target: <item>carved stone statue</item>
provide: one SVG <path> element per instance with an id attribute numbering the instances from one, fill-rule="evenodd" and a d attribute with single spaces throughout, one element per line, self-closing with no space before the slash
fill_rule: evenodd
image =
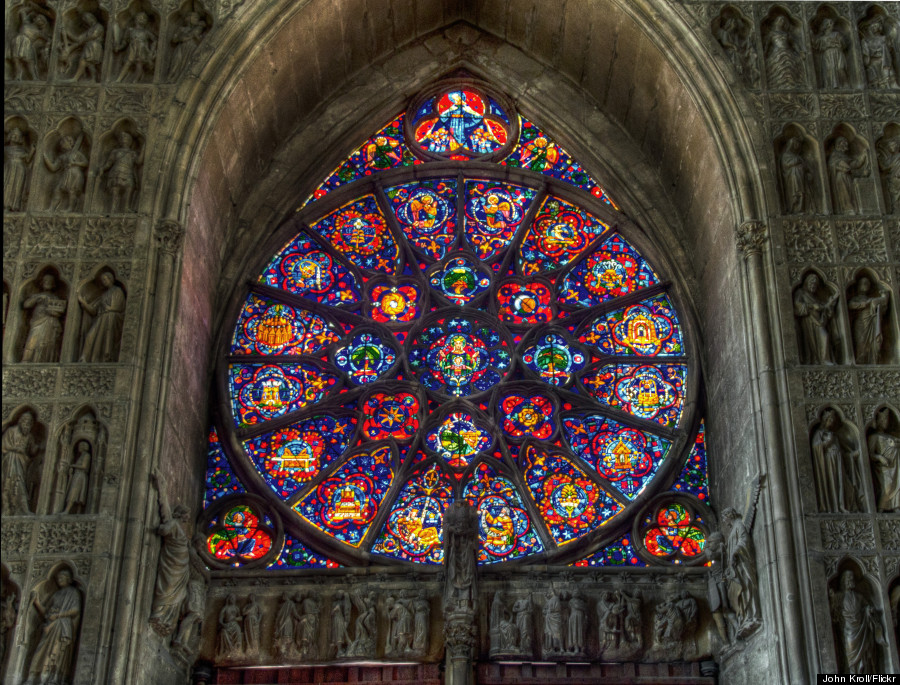
<path id="1" fill-rule="evenodd" d="M 496 592 L 491 605 L 490 622 L 491 654 L 513 654 L 518 651 L 519 643 L 519 633 L 513 615 L 508 608 L 502 592 Z"/>
<path id="2" fill-rule="evenodd" d="M 793 300 L 794 312 L 800 326 L 801 361 L 810 364 L 834 364 L 832 335 L 833 329 L 832 322 L 838 296 L 836 292 L 831 293 L 825 301 L 819 299 L 820 278 L 814 273 L 809 273 L 804 277 L 802 286 L 796 290 Z"/>
<path id="3" fill-rule="evenodd" d="M 389 629 L 386 647 L 387 653 L 400 656 L 408 653 L 411 649 L 413 633 L 412 616 L 407 599 L 399 597 L 388 597 L 387 601 L 389 625 Z"/>
<path id="4" fill-rule="evenodd" d="M 885 646 L 885 641 L 879 613 L 867 598 L 857 591 L 853 571 L 846 570 L 841 574 L 840 591 L 831 593 L 832 617 L 838 628 L 845 667 L 850 674 L 877 673 L 881 671 L 881 664 L 878 655 L 878 645 Z"/>
<path id="5" fill-rule="evenodd" d="M 784 206 L 789 213 L 802 213 L 808 211 L 812 204 L 812 195 L 810 185 L 811 176 L 808 164 L 802 153 L 802 139 L 796 135 L 788 139 L 779 159 L 783 184 Z"/>
<path id="6" fill-rule="evenodd" d="M 235 658 L 241 654 L 243 639 L 243 633 L 241 625 L 242 618 L 241 611 L 237 604 L 236 597 L 233 593 L 228 595 L 226 602 L 219 613 L 218 622 L 219 629 L 216 654 L 218 658 L 225 659 Z"/>
<path id="7" fill-rule="evenodd" d="M 416 595 L 414 601 L 414 620 L 413 651 L 418 654 L 425 654 L 428 650 L 430 623 L 430 604 L 424 590 L 420 590 Z"/>
<path id="8" fill-rule="evenodd" d="M 713 617 L 716 628 L 723 642 L 729 642 L 728 624 L 730 609 L 728 604 L 727 585 L 725 577 L 725 566 L 724 562 L 725 540 L 721 532 L 715 531 L 708 536 L 705 550 L 711 562 L 708 578 L 708 600 L 710 611 Z"/>
<path id="9" fill-rule="evenodd" d="M 295 601 L 285 591 L 281 596 L 281 601 L 276 615 L 273 639 L 273 643 L 275 654 L 286 657 L 294 655 L 295 648 L 295 621 L 299 622 L 300 618 Z"/>
<path id="10" fill-rule="evenodd" d="M 170 41 L 172 48 L 172 56 L 168 72 L 169 80 L 177 79 L 182 73 L 208 30 L 207 23 L 198 11 L 190 11 L 181 21 L 180 25 L 174 29 Z"/>
<path id="11" fill-rule="evenodd" d="M 245 653 L 249 655 L 255 655 L 259 653 L 260 641 L 260 625 L 262 617 L 262 610 L 257 600 L 256 595 L 251 593 L 241 612 L 242 616 L 244 631 L 244 639 Z"/>
<path id="12" fill-rule="evenodd" d="M 519 652 L 525 654 L 532 654 L 533 618 L 533 606 L 530 593 L 514 601 L 512 609 L 519 635 Z"/>
<path id="13" fill-rule="evenodd" d="M 296 627 L 296 640 L 302 658 L 316 659 L 318 655 L 318 647 L 320 602 L 312 596 L 307 596 L 300 601 L 301 612 Z"/>
<path id="14" fill-rule="evenodd" d="M 192 544 L 189 548 L 190 560 L 189 577 L 186 596 L 181 613 L 181 617 L 176 636 L 173 641 L 173 647 L 186 656 L 194 654 L 201 634 L 201 630 L 206 611 L 207 588 L 210 574 L 197 551 L 205 542 L 202 536 L 195 534 Z"/>
<path id="15" fill-rule="evenodd" d="M 85 28 L 81 32 L 73 35 L 68 28 L 63 30 L 64 45 L 61 55 L 62 71 L 68 71 L 73 60 L 77 53 L 77 65 L 71 80 L 76 82 L 85 79 L 91 82 L 95 82 L 99 80 L 104 51 L 105 27 L 93 13 L 85 11 L 80 13 L 80 19 Z"/>
<path id="16" fill-rule="evenodd" d="M 801 86 L 804 82 L 803 64 L 800 50 L 797 45 L 791 32 L 791 26 L 789 20 L 783 15 L 779 15 L 774 20 L 765 38 L 764 53 L 769 86 L 778 89 L 791 89 Z"/>
<path id="17" fill-rule="evenodd" d="M 2 599 L 0 599 L 0 674 L 4 673 L 6 669 L 7 657 L 9 653 L 9 643 L 12 637 L 17 618 L 19 597 L 17 589 L 10 583 L 8 588 L 4 578 Z"/>
<path id="18" fill-rule="evenodd" d="M 39 640 L 27 670 L 28 677 L 24 685 L 40 685 L 52 683 L 69 683 L 75 654 L 78 630 L 82 612 L 82 594 L 72 583 L 73 579 L 70 570 L 60 569 L 54 577 L 58 588 L 50 597 L 46 607 L 35 593 L 32 598 L 32 603 L 42 622 Z"/>
<path id="19" fill-rule="evenodd" d="M 896 75 L 893 64 L 894 56 L 892 47 L 888 39 L 884 34 L 883 20 L 879 17 L 875 17 L 862 30 L 861 47 L 863 60 L 869 85 L 874 88 L 893 89 L 898 87 Z"/>
<path id="20" fill-rule="evenodd" d="M 67 302 L 55 293 L 57 286 L 55 277 L 47 272 L 41 279 L 41 291 L 27 298 L 22 305 L 24 310 L 32 310 L 22 357 L 22 362 L 53 363 L 59 361 L 59 348 L 63 329 L 61 321 L 66 309 Z"/>
<path id="21" fill-rule="evenodd" d="M 896 136 L 887 140 L 879 149 L 878 161 L 884 182 L 886 199 L 888 206 L 888 210 L 895 214 L 900 214 L 900 137 Z"/>
<path id="22" fill-rule="evenodd" d="M 87 362 L 118 362 L 119 349 L 124 322 L 126 296 L 122 288 L 118 286 L 112 273 L 104 270 L 99 279 L 103 289 L 100 295 L 89 301 L 83 293 L 78 296 L 79 302 L 84 314 L 82 329 L 86 331 L 80 361 Z"/>
<path id="23" fill-rule="evenodd" d="M 762 480 L 756 478 L 747 511 L 743 516 L 732 507 L 727 507 L 723 513 L 725 533 L 725 546 L 726 562 L 725 575 L 729 605 L 734 615 L 734 628 L 733 633 L 737 639 L 747 638 L 759 625 L 761 616 L 758 595 L 759 587 L 756 569 L 756 557 L 751 535 Z"/>
<path id="24" fill-rule="evenodd" d="M 29 503 L 31 496 L 28 477 L 28 466 L 38 451 L 33 434 L 34 416 L 30 411 L 25 411 L 19 417 L 16 423 L 6 428 L 2 435 L 2 512 L 3 516 L 31 514 Z"/>
<path id="25" fill-rule="evenodd" d="M 132 82 L 141 82 L 147 78 L 152 78 L 153 74 L 156 51 L 156 38 L 151 28 L 148 15 L 144 12 L 137 12 L 134 16 L 130 27 L 125 30 L 121 40 L 117 43 L 115 48 L 116 52 L 125 51 L 125 61 L 117 77 L 117 82 L 122 82 L 128 80 Z"/>
<path id="26" fill-rule="evenodd" d="M 854 176 L 865 176 L 869 174 L 866 153 L 864 149 L 855 157 L 850 150 L 850 144 L 846 137 L 838 136 L 835 140 L 827 161 L 832 194 L 834 212 L 840 214 L 859 214 L 860 208 L 855 187 Z"/>
<path id="27" fill-rule="evenodd" d="M 139 168 L 143 162 L 143 150 L 139 143 L 135 147 L 135 142 L 131 134 L 126 131 L 119 131 L 117 135 L 117 145 L 109 153 L 103 167 L 103 171 L 107 178 L 106 187 L 110 197 L 110 211 L 114 213 L 124 213 L 132 210 L 133 197 L 138 185 Z"/>
<path id="28" fill-rule="evenodd" d="M 871 294 L 872 284 L 869 278 L 863 276 L 858 281 L 855 295 L 848 300 L 848 307 L 850 311 L 856 364 L 875 364 L 879 363 L 884 344 L 883 329 L 883 323 L 888 305 L 889 297 L 889 290 L 885 288 L 879 290 L 876 285 L 876 292 Z"/>
<path id="29" fill-rule="evenodd" d="M 819 511 L 825 512 L 846 513 L 859 511 L 862 498 L 859 485 L 861 480 L 857 463 L 859 452 L 844 443 L 840 435 L 840 420 L 834 409 L 826 409 L 822 414 L 820 425 L 813 433 L 811 443 L 818 498 Z"/>
<path id="30" fill-rule="evenodd" d="M 544 654 L 560 654 L 564 653 L 563 634 L 563 610 L 561 597 L 552 587 L 547 594 L 543 610 L 543 626 L 544 630 L 543 641 Z"/>
<path id="31" fill-rule="evenodd" d="M 24 200 L 28 171 L 33 159 L 35 151 L 35 146 L 27 142 L 25 132 L 19 126 L 13 125 L 6 135 L 4 151 L 4 209 L 10 211 L 21 211 L 24 207 Z"/>
<path id="32" fill-rule="evenodd" d="M 696 601 L 685 589 L 673 590 L 670 595 L 656 607 L 654 622 L 654 638 L 657 648 L 678 658 L 683 658 L 693 650 L 695 632 L 698 624 L 699 609 Z"/>
<path id="33" fill-rule="evenodd" d="M 632 648 L 630 651 L 635 652 L 639 652 L 642 646 L 643 641 L 642 634 L 642 625 L 641 608 L 642 600 L 640 590 L 635 590 L 633 594 L 622 591 L 619 591 L 625 604 L 625 611 L 622 635 L 624 642 Z"/>
<path id="34" fill-rule="evenodd" d="M 726 15 L 721 18 L 719 26 L 715 33 L 715 37 L 724 50 L 729 61 L 741 77 L 752 86 L 756 85 L 759 77 L 757 63 L 757 52 L 752 40 L 752 31 L 748 31 L 746 37 L 742 36 L 740 21 L 735 15 Z"/>
<path id="35" fill-rule="evenodd" d="M 601 652 L 605 658 L 619 646 L 621 638 L 621 618 L 625 608 L 621 598 L 611 591 L 605 591 L 600 596 L 597 604 L 598 626 L 600 637 Z"/>
<path id="36" fill-rule="evenodd" d="M 45 165 L 50 172 L 58 175 L 58 179 L 54 187 L 51 200 L 51 209 L 55 211 L 73 212 L 78 210 L 78 206 L 84 193 L 88 163 L 88 158 L 82 151 L 83 135 L 76 136 L 64 135 L 58 142 L 55 160 L 51 158 L 49 154 L 45 151 L 43 158 Z"/>
<path id="37" fill-rule="evenodd" d="M 584 654 L 585 650 L 587 626 L 587 604 L 582 595 L 577 591 L 574 592 L 569 601 L 569 614 L 567 624 L 567 651 L 573 654 Z"/>
<path id="38" fill-rule="evenodd" d="M 60 442 L 60 455 L 57 467 L 56 485 L 53 495 L 52 512 L 74 514 L 83 513 L 87 506 L 92 465 L 96 460 L 98 451 L 105 443 L 105 433 L 101 429 L 93 413 L 84 413 L 73 426 L 71 423 L 64 427 Z"/>
<path id="39" fill-rule="evenodd" d="M 822 86 L 828 89 L 844 89 L 850 86 L 846 50 L 846 42 L 844 37 L 834 26 L 834 21 L 827 17 L 822 20 L 819 32 L 813 40 L 813 46 L 819 57 L 819 64 Z"/>
<path id="40" fill-rule="evenodd" d="M 335 594 L 332 600 L 331 617 L 331 647 L 332 655 L 336 657 L 345 657 L 350 642 L 348 631 L 350 616 L 350 600 L 349 595 L 342 591 Z"/>
<path id="41" fill-rule="evenodd" d="M 891 411 L 886 407 L 876 413 L 874 430 L 868 437 L 868 447 L 875 478 L 877 501 L 877 511 L 882 512 L 900 512 L 900 437 L 891 431 Z"/>
<path id="42" fill-rule="evenodd" d="M 456 609 L 471 609 L 473 605 L 475 576 L 476 572 L 475 545 L 477 541 L 477 515 L 472 507 L 468 507 L 453 505 L 447 512 L 445 547 L 445 558 L 447 562 L 447 580 L 445 590 L 445 611 Z"/>
<path id="43" fill-rule="evenodd" d="M 357 616 L 354 629 L 354 638 L 348 649 L 348 656 L 355 657 L 367 657 L 371 658 L 375 657 L 377 626 L 375 595 L 373 591 L 363 592 L 357 588 L 350 596 L 357 611 Z"/>
<path id="44" fill-rule="evenodd" d="M 45 78 L 49 60 L 52 32 L 48 11 L 33 2 L 26 1 L 17 9 L 20 25 L 9 49 L 9 57 L 13 72 L 12 78 L 19 81 Z"/>
<path id="45" fill-rule="evenodd" d="M 184 528 L 188 521 L 188 509 L 182 505 L 176 505 L 174 512 L 170 508 L 168 499 L 158 474 L 154 473 L 150 478 L 158 490 L 159 498 L 160 522 L 156 532 L 162 539 L 159 557 L 152 609 L 149 621 L 156 631 L 163 636 L 171 634 L 179 617 L 187 592 L 187 587 L 190 577 L 190 544 Z"/>

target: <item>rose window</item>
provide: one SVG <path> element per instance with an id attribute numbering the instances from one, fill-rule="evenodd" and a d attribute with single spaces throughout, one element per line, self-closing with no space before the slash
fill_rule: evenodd
<path id="1" fill-rule="evenodd" d="M 219 508 L 213 523 L 217 556 L 254 559 L 252 547 L 234 540 L 235 517 L 262 522 L 277 519 L 286 536 L 323 556 L 346 564 L 384 561 L 442 563 L 443 515 L 453 500 L 466 500 L 478 511 L 481 562 L 575 560 L 628 534 L 642 509 L 681 473 L 698 427 L 696 347 L 661 256 L 583 168 L 537 125 L 518 114 L 506 99 L 470 82 L 444 82 L 412 102 L 408 110 L 375 133 L 320 185 L 304 206 L 283 226 L 235 309 L 220 368 L 220 389 L 224 397 L 215 435 L 222 465 L 240 483 L 227 492 L 255 498 L 249 510 Z M 677 503 L 639 529 L 650 554 L 697 556 L 706 531 L 700 515 Z M 276 554 L 282 539 L 260 522 L 255 533 L 265 553 Z"/>

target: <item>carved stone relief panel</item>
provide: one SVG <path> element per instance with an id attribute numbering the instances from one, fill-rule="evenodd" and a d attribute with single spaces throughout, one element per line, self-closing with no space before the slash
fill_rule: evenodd
<path id="1" fill-rule="evenodd" d="M 875 493 L 876 507 L 877 512 L 893 512 L 900 513 L 900 416 L 892 407 L 884 406 L 876 410 L 867 432 L 867 443 Z M 900 538 L 900 522 L 895 522 L 895 537 Z"/>
<path id="2" fill-rule="evenodd" d="M 882 283 L 874 271 L 868 268 L 861 268 L 855 272 L 846 292 L 855 362 L 859 364 L 871 364 L 888 363 L 896 361 L 898 342 L 896 318 L 893 314 L 891 291 L 887 285 Z"/>
<path id="3" fill-rule="evenodd" d="M 846 550 L 850 549 L 872 551 L 876 545 L 872 521 L 868 519 L 856 519 L 843 518 L 821 520 L 821 531 L 823 548 L 829 551 Z"/>
<path id="4" fill-rule="evenodd" d="M 9 113 L 21 113 L 25 114 L 40 111 L 43 107 L 44 96 L 48 94 L 48 89 L 40 86 L 18 85 L 9 85 L 5 88 L 4 99 L 5 110 Z"/>
<path id="5" fill-rule="evenodd" d="M 844 399 L 853 398 L 856 393 L 855 380 L 851 374 L 838 372 L 816 371 L 809 371 L 802 374 L 804 394 L 807 398 L 827 398 Z"/>
<path id="6" fill-rule="evenodd" d="M 723 50 L 727 60 L 744 83 L 754 89 L 759 86 L 759 62 L 755 31 L 752 20 L 737 8 L 732 5 L 726 5 L 716 17 L 711 21 L 711 32 Z"/>
<path id="7" fill-rule="evenodd" d="M 169 16 L 169 56 L 165 72 L 167 80 L 171 82 L 177 81 L 183 74 L 194 56 L 198 47 L 212 27 L 213 23 L 213 17 L 200 2 L 188 0 Z"/>
<path id="8" fill-rule="evenodd" d="M 32 167 L 36 149 L 37 134 L 30 126 L 27 120 L 20 116 L 13 116 L 6 119 L 4 126 L 4 202 L 3 207 L 5 211 L 19 212 L 24 210 L 27 205 Z"/>
<path id="9" fill-rule="evenodd" d="M 54 266 L 46 266 L 38 272 L 37 276 L 23 286 L 20 295 L 21 318 L 17 327 L 18 340 L 15 347 L 19 354 L 15 356 L 23 362 L 42 363 L 54 363 L 59 362 L 67 313 L 69 289 L 68 284 L 60 278 L 59 270 Z"/>
<path id="10" fill-rule="evenodd" d="M 818 422 L 811 427 L 810 448 L 814 469 L 818 508 L 819 512 L 846 513 L 865 511 L 866 506 L 860 457 L 860 445 L 857 429 L 835 409 L 827 406 L 822 411 Z"/>
<path id="11" fill-rule="evenodd" d="M 109 23 L 109 14 L 95 0 L 81 0 L 63 15 L 61 34 L 62 45 L 59 54 L 58 74 L 64 79 L 69 81 L 94 83 L 103 80 L 103 67 L 106 39 Z"/>
<path id="12" fill-rule="evenodd" d="M 44 477 L 53 487 L 47 505 L 49 513 L 79 514 L 96 512 L 99 495 L 99 481 L 98 474 L 102 473 L 108 438 L 107 429 L 99 420 L 94 410 L 84 406 L 59 430 L 57 455 L 51 472 Z"/>
<path id="13" fill-rule="evenodd" d="M 11 25 L 7 27 L 11 41 L 7 46 L 5 64 L 5 78 L 19 81 L 45 80 L 48 76 L 53 35 L 56 18 L 56 13 L 46 2 L 29 0 L 16 5 L 8 15 L 11 20 Z"/>
<path id="14" fill-rule="evenodd" d="M 4 516 L 29 514 L 35 511 L 41 484 L 41 477 L 46 439 L 46 427 L 37 420 L 35 411 L 28 406 L 17 409 L 3 425 L 2 434 L 2 511 Z"/>
<path id="15" fill-rule="evenodd" d="M 116 370 L 95 366 L 88 366 L 81 368 L 70 368 L 64 370 L 61 387 L 61 395 L 66 396 L 86 397 L 90 396 L 102 398 L 108 397 L 114 393 L 116 382 Z"/>
<path id="16" fill-rule="evenodd" d="M 878 521 L 879 529 L 879 536 L 882 546 L 887 549 L 900 551 L 900 526 L 897 526 L 897 522 L 895 516 Z"/>
<path id="17" fill-rule="evenodd" d="M 852 56 L 850 49 L 852 42 L 852 30 L 849 22 L 830 6 L 822 4 L 809 23 L 812 49 L 815 57 L 816 77 L 819 88 L 830 90 L 842 90 L 852 87 L 855 70 L 851 68 Z"/>
<path id="18" fill-rule="evenodd" d="M 883 229 L 880 221 L 857 221 L 835 221 L 835 229 L 838 237 L 839 253 L 840 260 L 851 263 L 866 263 L 887 261 L 887 253 Z"/>
<path id="19" fill-rule="evenodd" d="M 782 223 L 785 242 L 789 258 L 793 263 L 827 263 L 833 261 L 834 247 L 831 224 L 826 220 L 799 220 Z"/>
<path id="20" fill-rule="evenodd" d="M 127 296 L 124 286 L 116 277 L 116 273 L 109 267 L 101 266 L 93 277 L 82 284 L 77 294 L 81 318 L 79 349 L 79 361 L 93 363 L 102 363 L 118 361 L 125 316 Z"/>
<path id="21" fill-rule="evenodd" d="M 804 87 L 807 83 L 805 59 L 806 52 L 803 47 L 802 28 L 800 22 L 780 5 L 774 5 L 761 23 L 760 27 L 762 39 L 767 88 L 775 90 L 792 90 Z"/>
<path id="22" fill-rule="evenodd" d="M 900 387 L 900 372 L 887 370 L 879 370 L 877 371 L 861 371 L 859 374 L 859 384 L 861 395 L 877 400 L 886 401 L 896 401 L 897 397 L 897 388 Z"/>
<path id="23" fill-rule="evenodd" d="M 838 647 L 842 672 L 854 674 L 878 673 L 883 672 L 885 661 L 883 632 L 884 628 L 882 612 L 878 607 L 875 599 L 880 593 L 874 591 L 871 583 L 862 570 L 853 560 L 846 560 L 838 566 L 838 573 L 829 583 L 829 595 L 834 625 L 835 642 Z"/>
<path id="24" fill-rule="evenodd" d="M 60 122 L 56 128 L 45 137 L 42 153 L 43 160 L 46 171 L 41 184 L 42 207 L 49 210 L 72 213 L 82 211 L 91 147 L 91 141 L 82 122 L 74 117 L 68 117 Z"/>
<path id="25" fill-rule="evenodd" d="M 819 210 L 818 167 L 817 146 L 813 139 L 800 124 L 786 124 L 774 142 L 774 151 L 777 158 L 783 210 L 788 214 L 815 213 Z"/>
<path id="26" fill-rule="evenodd" d="M 870 88 L 892 90 L 900 87 L 897 77 L 898 71 L 898 56 L 893 37 L 897 35 L 896 21 L 888 15 L 877 5 L 872 5 L 858 23 L 861 55 L 867 82 Z"/>
<path id="27" fill-rule="evenodd" d="M 69 216 L 40 217 L 32 216 L 25 218 L 25 230 L 22 243 L 22 252 L 27 256 L 33 258 L 51 258 L 56 259 L 74 257 L 77 250 L 80 228 L 82 221 L 81 217 Z"/>
<path id="28" fill-rule="evenodd" d="M 886 211 L 895 214 L 900 214 L 900 123 L 892 122 L 884 125 L 883 134 L 876 143 L 876 152 L 882 185 L 882 189 Z"/>
<path id="29" fill-rule="evenodd" d="M 85 256 L 122 256 L 131 255 L 135 252 L 138 227 L 137 219 L 124 218 L 90 217 L 86 219 L 84 232 L 82 240 L 82 251 Z"/>
<path id="30" fill-rule="evenodd" d="M 838 289 L 826 281 L 816 269 L 810 268 L 805 271 L 799 284 L 795 286 L 793 293 L 793 308 L 798 330 L 798 339 L 800 347 L 800 362 L 807 364 L 833 364 L 842 360 L 842 331 L 838 317 L 840 310 L 836 307 L 839 296 Z"/>
<path id="31" fill-rule="evenodd" d="M 20 606 L 21 593 L 18 584 L 11 579 L 10 569 L 3 563 L 0 567 L 0 679 L 6 680 L 9 656 L 13 646 L 13 637 L 15 632 Z"/>
<path id="32" fill-rule="evenodd" d="M 877 207 L 871 181 L 872 169 L 868 143 L 850 124 L 842 123 L 835 126 L 825 143 L 825 152 L 827 163 L 829 185 L 831 193 L 831 207 L 834 214 L 852 215 L 875 211 Z"/>
<path id="33" fill-rule="evenodd" d="M 103 210 L 112 214 L 122 214 L 134 211 L 140 184 L 144 155 L 145 139 L 132 119 L 121 119 L 105 134 L 100 138 L 100 153 L 102 164 L 99 175 L 100 188 L 96 194 L 97 200 L 103 199 Z"/>
<path id="34" fill-rule="evenodd" d="M 125 9 L 116 16 L 114 26 L 114 71 L 116 82 L 133 83 L 144 83 L 153 81 L 156 65 L 159 39 L 160 17 L 149 2 L 142 0 L 133 0 Z"/>

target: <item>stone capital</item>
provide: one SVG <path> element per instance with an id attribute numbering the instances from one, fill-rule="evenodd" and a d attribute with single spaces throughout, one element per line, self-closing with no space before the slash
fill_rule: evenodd
<path id="1" fill-rule="evenodd" d="M 179 222 L 169 219 L 163 219 L 158 225 L 155 232 L 155 238 L 159 249 L 163 252 L 171 256 L 175 256 L 180 250 L 182 245 L 185 232 L 184 228 Z"/>
<path id="2" fill-rule="evenodd" d="M 756 220 L 749 220 L 740 224 L 736 231 L 738 248 L 739 248 L 745 259 L 761 253 L 768 239 L 768 229 L 764 222 Z"/>

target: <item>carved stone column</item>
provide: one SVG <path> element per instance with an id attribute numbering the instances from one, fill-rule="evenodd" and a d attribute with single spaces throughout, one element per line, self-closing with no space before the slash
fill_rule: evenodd
<path id="1" fill-rule="evenodd" d="M 472 685 L 474 678 L 472 664 L 477 633 L 476 618 L 477 590 L 476 586 L 477 574 L 476 555 L 478 539 L 478 523 L 476 510 L 467 503 L 457 501 L 449 508 L 445 515 L 444 557 L 445 565 L 445 584 L 443 596 L 444 630 L 447 663 L 445 685 Z"/>
<path id="2" fill-rule="evenodd" d="M 152 311 L 147 322 L 148 338 L 147 347 L 141 351 L 144 363 L 140 418 L 135 445 L 140 452 L 133 461 L 133 472 L 123 481 L 131 484 L 131 510 L 135 513 L 123 531 L 121 568 L 119 575 L 119 595 L 112 650 L 113 657 L 110 679 L 117 682 L 135 681 L 127 669 L 136 667 L 138 642 L 131 638 L 143 633 L 144 627 L 135 624 L 153 592 L 148 591 L 154 579 L 145 577 L 144 573 L 155 573 L 156 564 L 143 558 L 147 545 L 148 520 L 153 503 L 149 502 L 149 475 L 156 460 L 158 442 L 162 433 L 163 405 L 168 362 L 168 351 L 172 337 L 169 333 L 172 315 L 175 270 L 184 236 L 184 227 L 174 220 L 164 220 L 157 226 L 154 237 L 157 250 Z"/>
<path id="3" fill-rule="evenodd" d="M 760 398 L 763 438 L 765 443 L 764 468 L 768 474 L 769 512 L 777 560 L 777 574 L 774 578 L 776 601 L 772 603 L 783 629 L 777 632 L 783 636 L 782 653 L 793 683 L 808 682 L 806 654 L 815 652 L 807 649 L 805 624 L 799 591 L 798 568 L 799 562 L 794 543 L 793 531 L 795 519 L 791 511 L 782 426 L 786 416 L 780 411 L 773 346 L 763 253 L 768 242 L 768 228 L 761 221 L 746 221 L 737 229 L 737 243 L 745 261 L 749 289 L 751 326 L 756 333 L 753 354 L 755 377 Z"/>

